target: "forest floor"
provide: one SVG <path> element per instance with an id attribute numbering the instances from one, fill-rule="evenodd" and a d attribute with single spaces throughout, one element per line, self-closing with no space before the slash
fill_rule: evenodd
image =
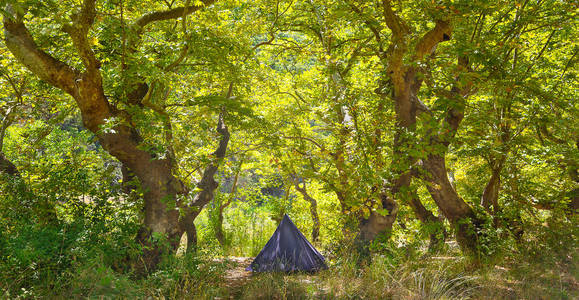
<path id="1" fill-rule="evenodd" d="M 245 269 L 253 262 L 254 257 L 230 257 L 213 260 L 214 262 L 221 263 L 227 267 L 223 277 L 222 291 L 226 291 L 226 296 L 215 299 L 267 299 L 271 298 L 271 293 L 278 290 L 281 294 L 274 297 L 284 299 L 292 298 L 293 291 L 288 291 L 287 281 L 290 279 L 284 274 L 262 273 L 254 273 Z M 294 284 L 294 290 L 298 284 L 300 287 L 299 296 L 306 294 L 312 295 L 316 298 L 325 298 L 326 290 L 318 285 L 314 274 L 290 274 L 291 280 Z M 310 291 L 301 290 L 305 288 Z"/>
<path id="2" fill-rule="evenodd" d="M 229 257 L 212 260 L 223 267 L 222 280 L 217 293 L 205 298 L 218 299 L 347 299 L 355 298 L 360 299 L 463 299 L 467 298 L 482 299 L 513 299 L 526 298 L 549 299 L 555 298 L 564 299 L 576 299 L 579 290 L 576 269 L 555 268 L 549 272 L 536 266 L 517 271 L 510 268 L 518 268 L 516 262 L 504 262 L 505 266 L 496 266 L 489 268 L 455 273 L 451 272 L 452 265 L 456 266 L 465 263 L 464 259 L 450 255 L 431 257 L 431 263 L 415 270 L 404 265 L 393 268 L 378 261 L 361 273 L 353 264 L 349 267 L 336 267 L 332 270 L 324 271 L 314 274 L 253 273 L 245 270 L 254 259 L 250 257 Z M 576 262 L 570 264 L 576 266 Z"/>
<path id="3" fill-rule="evenodd" d="M 227 290 L 231 292 L 232 296 L 240 294 L 245 284 L 250 280 L 252 276 L 252 272 L 244 270 L 252 263 L 253 258 L 249 257 L 229 257 L 224 259 L 217 259 L 216 262 L 221 262 L 227 264 L 229 268 L 225 271 L 224 278 L 224 286 Z"/>

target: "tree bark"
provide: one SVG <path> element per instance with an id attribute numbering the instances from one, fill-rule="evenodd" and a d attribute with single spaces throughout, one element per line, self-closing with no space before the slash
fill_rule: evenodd
<path id="1" fill-rule="evenodd" d="M 371 210 L 368 218 L 361 218 L 359 224 L 359 231 L 357 240 L 365 246 L 366 246 L 371 242 L 375 241 L 378 237 L 386 235 L 389 237 L 399 209 L 398 204 L 390 197 L 384 193 L 380 194 L 382 208 L 389 214 L 383 215 L 377 211 Z"/>
<path id="2" fill-rule="evenodd" d="M 294 179 L 294 185 L 297 191 L 301 193 L 304 199 L 305 200 L 310 203 L 310 213 L 312 220 L 313 224 L 312 233 L 311 232 L 312 238 L 312 242 L 317 242 L 318 240 L 320 228 L 320 223 L 319 216 L 317 210 L 317 201 L 312 197 L 311 197 L 307 191 L 305 181 L 301 187 L 296 176 Z"/>
<path id="3" fill-rule="evenodd" d="M 216 238 L 222 249 L 225 249 L 227 243 L 223 227 L 223 211 L 225 207 L 220 206 L 218 209 L 217 222 L 216 226 L 215 227 L 215 234 Z"/>
<path id="4" fill-rule="evenodd" d="M 393 191 L 398 185 L 405 192 L 409 186 L 410 181 L 404 179 L 406 173 L 413 169 L 417 161 L 403 150 L 402 145 L 407 144 L 410 149 L 416 142 L 411 140 L 405 132 L 414 132 L 417 113 L 425 112 L 429 114 L 428 121 L 432 120 L 433 114 L 426 105 L 419 100 L 418 93 L 422 84 L 423 71 L 419 65 L 426 58 L 433 54 L 438 44 L 451 39 L 452 27 L 448 19 L 435 19 L 435 26 L 416 41 L 414 49 L 410 49 L 412 33 L 411 29 L 401 17 L 394 11 L 391 1 L 385 0 L 380 3 L 385 24 L 391 32 L 389 46 L 386 51 L 382 46 L 383 42 L 379 22 L 374 22 L 356 6 L 349 3 L 350 7 L 364 22 L 374 35 L 378 46 L 377 55 L 384 65 L 387 76 L 383 79 L 383 84 L 377 89 L 378 93 L 393 99 L 396 113 L 398 131 L 395 136 L 393 165 L 397 164 L 394 169 L 395 179 L 401 182 L 393 184 Z M 454 103 L 448 109 L 441 130 L 437 132 L 430 132 L 424 137 L 424 141 L 430 141 L 432 147 L 442 145 L 446 148 L 443 153 L 430 153 L 427 157 L 422 159 L 422 164 L 427 173 L 431 184 L 427 186 L 430 193 L 449 221 L 459 227 L 458 239 L 464 249 L 475 250 L 478 239 L 469 232 L 469 221 L 465 218 L 471 218 L 474 225 L 481 222 L 475 217 L 472 209 L 459 197 L 449 181 L 445 165 L 445 156 L 451 139 L 454 135 L 463 117 L 465 102 L 464 98 L 470 91 L 471 84 L 468 80 L 466 84 L 461 83 L 461 78 L 457 78 L 457 82 L 450 91 L 445 91 L 444 94 L 451 94 L 447 98 Z M 468 60 L 464 57 L 458 57 L 458 69 L 466 73 L 470 70 Z"/>
<path id="5" fill-rule="evenodd" d="M 145 151 L 140 145 L 142 139 L 126 118 L 126 112 L 122 112 L 111 106 L 104 93 L 100 64 L 90 46 L 87 36 L 96 17 L 95 0 L 84 0 L 80 11 L 72 15 L 72 24 L 63 28 L 70 36 L 85 69 L 81 72 L 56 59 L 38 47 L 23 22 L 23 16 L 15 13 L 10 17 L 5 16 L 3 22 L 5 33 L 5 43 L 12 54 L 36 76 L 71 95 L 80 109 L 84 126 L 96 135 L 105 150 L 122 162 L 124 166 L 131 170 L 139 180 L 144 191 L 144 224 L 137 237 L 144 246 L 142 261 L 146 270 L 153 270 L 159 262 L 165 248 L 154 240 L 162 236 L 168 240 L 170 252 L 176 250 L 184 228 L 190 235 L 195 232 L 193 222 L 195 214 L 188 213 L 183 221 L 179 221 L 179 212 L 176 208 L 176 196 L 184 191 L 184 186 L 172 173 L 175 166 L 174 157 L 159 159 L 155 154 Z M 142 32 L 143 27 L 152 22 L 181 17 L 199 10 L 204 5 L 194 5 L 186 8 L 181 7 L 165 11 L 152 12 L 139 18 L 134 26 L 138 32 Z M 206 192 L 202 192 L 197 195 L 193 204 L 198 211 L 206 202 Z M 205 187 L 215 187 L 214 181 L 204 177 L 201 185 Z M 111 129 L 102 129 L 108 123 L 113 123 Z M 14 12 L 9 4 L 5 11 Z M 215 166 L 211 165 L 207 170 L 211 171 Z M 205 1 L 206 6 L 214 1 Z"/>
<path id="6" fill-rule="evenodd" d="M 217 127 L 217 131 L 221 136 L 218 147 L 212 155 L 215 159 L 205 168 L 201 179 L 197 185 L 197 189 L 200 190 L 193 198 L 192 202 L 185 205 L 180 205 L 184 215 L 179 222 L 179 226 L 181 230 L 187 233 L 187 252 L 193 252 L 197 243 L 196 229 L 194 223 L 195 219 L 201 211 L 202 208 L 214 198 L 214 190 L 218 187 L 218 183 L 214 177 L 218 169 L 220 163 L 225 156 L 230 136 L 228 129 L 224 121 L 225 110 L 223 109 L 219 116 Z M 231 89 L 231 84 L 230 88 L 227 99 L 230 97 Z"/>
<path id="7" fill-rule="evenodd" d="M 434 214 L 423 205 L 416 193 L 413 193 L 408 203 L 414 212 L 416 216 L 422 223 L 428 227 L 432 226 L 433 228 L 428 228 L 432 230 L 429 236 L 430 241 L 429 246 L 429 251 L 435 251 L 441 247 L 444 243 L 446 238 L 446 231 L 443 223 L 441 219 L 437 218 Z"/>
<path id="8" fill-rule="evenodd" d="M 380 196 L 382 207 L 390 213 L 386 217 L 372 211 L 368 220 L 363 220 L 360 224 L 362 232 L 360 236 L 362 240 L 374 239 L 379 232 L 385 232 L 391 229 L 398 211 L 398 205 L 394 199 L 410 199 L 410 185 L 412 178 L 410 171 L 412 164 L 418 159 L 409 155 L 404 147 L 411 147 L 413 142 L 406 132 L 414 131 L 418 109 L 416 96 L 423 81 L 417 77 L 418 70 L 413 66 L 406 64 L 404 59 L 409 50 L 410 29 L 402 19 L 393 11 L 390 1 L 382 1 L 381 5 L 383 10 L 382 16 L 387 26 L 391 32 L 389 49 L 383 51 L 380 30 L 374 22 L 368 21 L 360 9 L 350 4 L 351 9 L 365 20 L 365 23 L 373 33 L 379 46 L 378 55 L 384 65 L 387 76 L 376 91 L 384 97 L 391 98 L 394 102 L 396 114 L 396 132 L 394 137 L 393 156 L 391 168 L 394 175 L 390 184 L 383 188 L 389 190 L 389 196 L 383 191 Z M 412 60 L 419 61 L 426 55 L 432 53 L 438 43 L 449 40 L 451 29 L 449 22 L 437 20 L 434 28 L 424 34 L 417 42 Z"/>
<path id="9" fill-rule="evenodd" d="M 501 169 L 493 169 L 491 176 L 483 192 L 481 199 L 481 204 L 490 214 L 495 215 L 498 213 L 499 208 L 498 199 L 501 182 L 500 175 Z M 492 210 L 490 209 L 492 204 Z"/>
<path id="10" fill-rule="evenodd" d="M 476 230 L 481 225 L 482 221 L 478 219 L 470 206 L 459 196 L 449 180 L 445 164 L 445 158 L 441 155 L 429 155 L 424 162 L 424 167 L 427 171 L 430 177 L 430 184 L 427 184 L 427 188 L 433 199 L 440 208 L 445 216 L 457 229 L 456 235 L 457 241 L 466 252 L 477 252 L 478 238 Z"/>
<path id="11" fill-rule="evenodd" d="M 464 117 L 464 109 L 466 105 L 466 97 L 471 91 L 473 82 L 461 83 L 461 78 L 457 78 L 456 82 L 450 91 L 444 93 L 439 96 L 447 99 L 450 104 L 446 112 L 438 131 L 429 133 L 429 137 L 430 145 L 434 148 L 442 147 L 443 151 L 437 151 L 437 153 L 429 153 L 426 159 L 422 159 L 423 168 L 427 171 L 426 180 L 431 183 L 426 186 L 433 199 L 442 211 L 445 216 L 456 228 L 457 241 L 464 251 L 472 253 L 477 253 L 478 251 L 480 228 L 483 222 L 474 212 L 472 208 L 458 195 L 448 176 L 448 172 L 446 166 L 445 156 L 452 139 L 454 138 Z M 469 59 L 459 55 L 457 64 L 458 68 L 466 72 L 470 70 Z"/>

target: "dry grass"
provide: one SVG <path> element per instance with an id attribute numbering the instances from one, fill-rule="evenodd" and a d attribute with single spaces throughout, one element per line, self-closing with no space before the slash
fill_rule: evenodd
<path id="1" fill-rule="evenodd" d="M 432 266 L 428 268 L 419 268 L 415 269 L 410 265 L 405 264 L 397 266 L 392 265 L 385 259 L 381 257 L 375 257 L 370 265 L 361 268 L 349 262 L 335 270 L 323 275 L 324 279 L 333 298 L 348 299 L 354 298 L 369 299 L 383 299 L 387 298 L 396 299 L 468 299 L 477 290 L 476 277 L 459 274 L 455 274 L 444 268 Z M 352 271 L 353 266 L 359 270 Z"/>
<path id="2" fill-rule="evenodd" d="M 579 286 L 577 280 L 577 262 L 558 267 L 551 265 L 548 270 L 544 270 L 545 265 L 528 263 L 521 261 L 503 261 L 504 266 L 489 266 L 482 268 L 476 268 L 464 257 L 446 255 L 444 261 L 425 257 L 420 260 L 411 260 L 394 265 L 385 257 L 375 256 L 370 264 L 360 264 L 355 257 L 344 258 L 332 264 L 330 269 L 313 275 L 303 274 L 286 275 L 282 274 L 262 274 L 252 277 L 244 287 L 239 297 L 243 299 L 453 299 L 579 299 Z"/>
<path id="3" fill-rule="evenodd" d="M 243 288 L 242 299 L 469 299 L 478 287 L 476 283 L 476 277 L 458 274 L 453 274 L 448 270 L 439 268 L 435 269 L 420 268 L 414 270 L 405 265 L 396 267 L 388 263 L 386 259 L 377 256 L 370 265 L 360 266 L 355 258 L 343 260 L 329 270 L 320 272 L 314 275 L 302 274 L 287 275 L 278 273 L 262 274 L 256 276 Z"/>
<path id="4" fill-rule="evenodd" d="M 508 257 L 495 266 L 473 266 L 467 258 L 452 249 L 435 256 L 408 257 L 401 261 L 399 257 L 374 255 L 370 263 L 350 254 L 336 256 L 329 263 L 329 269 L 315 274 L 290 274 L 272 273 L 252 274 L 244 271 L 251 258 L 223 259 L 192 257 L 178 257 L 174 261 L 145 279 L 138 280 L 115 272 L 98 261 L 75 269 L 75 273 L 69 276 L 75 280 L 53 284 L 61 290 L 26 291 L 21 293 L 22 298 L 42 298 L 57 294 L 59 298 L 132 299 L 290 299 L 579 299 L 578 266 L 574 253 L 563 259 L 556 259 L 550 256 L 548 260 L 525 259 L 523 255 Z M 0 294 L 0 298 L 15 298 L 8 295 Z"/>

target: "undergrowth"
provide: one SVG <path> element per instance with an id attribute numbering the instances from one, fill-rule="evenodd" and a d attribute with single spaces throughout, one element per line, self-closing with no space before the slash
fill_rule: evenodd
<path id="1" fill-rule="evenodd" d="M 338 259 L 329 262 L 330 269 L 313 274 L 294 274 L 268 273 L 251 275 L 245 284 L 233 290 L 224 277 L 225 271 L 233 266 L 202 254 L 179 256 L 165 262 L 158 270 L 145 278 L 137 279 L 129 272 L 121 272 L 110 267 L 99 257 L 80 263 L 75 263 L 62 274 L 54 275 L 50 280 L 42 280 L 29 287 L 18 290 L 4 288 L 11 283 L 3 281 L 0 286 L 4 292 L 0 298 L 23 299 L 45 298 L 134 299 L 211 299 L 232 297 L 242 299 L 574 299 L 578 296 L 576 252 L 563 259 L 528 257 L 536 262 L 517 255 L 508 256 L 500 265 L 473 268 L 469 259 L 456 254 L 456 250 L 451 248 L 445 252 L 430 256 L 414 257 L 397 260 L 387 255 L 374 254 L 371 261 L 362 262 L 356 255 L 345 255 Z"/>
<path id="2" fill-rule="evenodd" d="M 227 281 L 226 271 L 236 267 L 222 259 L 217 259 L 214 248 L 201 247 L 196 254 L 181 254 L 165 258 L 157 270 L 144 278 L 136 276 L 131 263 L 141 252 L 134 238 L 138 225 L 134 207 L 120 202 L 103 201 L 100 206 L 85 207 L 79 212 L 72 208 L 60 213 L 63 217 L 53 225 L 47 226 L 11 215 L 6 209 L 2 211 L 4 223 L 0 232 L 0 299 L 190 299 L 240 298 L 246 299 L 579 299 L 577 217 L 554 214 L 541 223 L 530 223 L 523 235 L 516 238 L 500 233 L 504 237 L 500 244 L 489 245 L 501 254 L 491 261 L 481 264 L 476 259 L 463 256 L 455 242 L 450 241 L 437 253 L 428 252 L 425 240 L 402 244 L 392 239 L 373 249 L 374 254 L 364 259 L 344 243 L 336 243 L 333 249 L 320 247 L 328 260 L 329 269 L 315 274 L 281 274 L 277 273 L 255 274 L 247 279 L 244 284 L 234 286 Z M 228 251 L 220 253 L 244 254 Z M 83 218 L 75 216 L 82 213 Z"/>

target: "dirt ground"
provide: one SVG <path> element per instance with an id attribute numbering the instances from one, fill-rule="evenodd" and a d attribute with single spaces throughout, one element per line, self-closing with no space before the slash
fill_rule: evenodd
<path id="1" fill-rule="evenodd" d="M 236 288 L 240 288 L 250 279 L 252 275 L 251 271 L 244 270 L 250 265 L 254 258 L 250 257 L 230 257 L 226 259 L 231 263 L 232 267 L 226 271 L 225 279 L 229 287 Z"/>
<path id="2" fill-rule="evenodd" d="M 215 262 L 221 263 L 227 266 L 223 279 L 224 279 L 223 286 L 229 295 L 224 297 L 215 299 L 239 299 L 243 298 L 244 288 L 246 285 L 251 283 L 251 280 L 256 280 L 261 275 L 244 270 L 250 265 L 254 258 L 252 257 L 228 257 L 224 258 L 216 259 Z M 316 290 L 313 294 L 314 298 L 326 299 L 327 289 L 316 284 L 315 275 L 309 274 L 292 274 L 291 276 L 294 283 L 301 285 L 305 288 L 308 287 Z M 260 299 L 265 299 L 267 298 L 256 295 L 255 296 Z"/>
<path id="3" fill-rule="evenodd" d="M 224 263 L 229 266 L 224 275 L 224 284 L 226 288 L 230 293 L 229 298 L 224 299 L 236 299 L 241 293 L 244 285 L 250 280 L 252 276 L 252 272 L 244 270 L 251 264 L 254 258 L 250 257 L 226 257 L 228 258 L 216 259 L 215 261 L 220 263 Z"/>

